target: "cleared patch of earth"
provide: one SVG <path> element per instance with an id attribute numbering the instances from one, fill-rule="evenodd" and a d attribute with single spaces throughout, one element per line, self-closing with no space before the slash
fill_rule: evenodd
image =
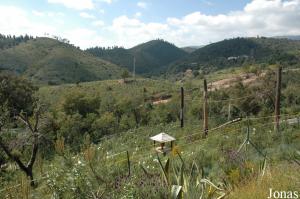
<path id="1" fill-rule="evenodd" d="M 245 74 L 241 74 L 234 77 L 224 79 L 209 83 L 208 84 L 208 91 L 213 91 L 221 89 L 227 88 L 236 84 L 240 82 L 245 85 L 247 85 L 254 82 L 255 81 L 259 78 L 265 76 L 266 73 L 262 73 L 258 75 L 257 75 L 253 73 L 247 73 Z"/>

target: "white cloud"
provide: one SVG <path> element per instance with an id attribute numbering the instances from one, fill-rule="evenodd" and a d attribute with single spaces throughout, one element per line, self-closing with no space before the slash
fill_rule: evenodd
<path id="1" fill-rule="evenodd" d="M 190 13 L 185 16 L 176 18 L 172 17 L 168 18 L 164 21 L 158 23 L 148 22 L 143 22 L 139 17 L 141 15 L 136 13 L 132 18 L 125 15 L 116 17 L 111 24 L 106 24 L 102 21 L 94 19 L 90 22 L 94 29 L 85 29 L 81 28 L 80 24 L 75 24 L 75 30 L 70 29 L 57 23 L 53 24 L 53 20 L 45 20 L 47 16 L 50 16 L 49 12 L 32 11 L 26 12 L 25 10 L 11 6 L 0 6 L 0 33 L 5 34 L 28 34 L 41 36 L 46 32 L 67 38 L 76 45 L 84 48 L 98 45 L 102 46 L 111 45 L 117 45 L 127 47 L 131 47 L 137 44 L 156 38 L 161 38 L 169 41 L 179 46 L 196 45 L 206 44 L 228 38 L 243 36 L 251 36 L 300 35 L 300 0 L 253 0 L 242 9 L 238 11 L 230 12 L 226 14 L 210 15 L 199 12 Z M 59 1 L 57 0 L 47 0 L 50 1 Z M 43 17 L 44 23 L 41 22 Z"/>
<path id="2" fill-rule="evenodd" d="M 168 18 L 167 23 L 171 28 L 170 37 L 174 42 L 180 45 L 202 44 L 206 44 L 210 42 L 218 41 L 227 38 L 242 36 L 254 36 L 258 35 L 271 36 L 277 35 L 300 34 L 300 0 L 292 0 L 288 1 L 278 0 L 254 0 L 247 4 L 243 10 L 239 11 L 231 12 L 227 14 L 213 15 L 208 15 L 198 12 L 191 13 L 181 18 Z"/>
<path id="3" fill-rule="evenodd" d="M 216 15 L 209 15 L 198 12 L 191 13 L 181 18 L 167 18 L 166 22 L 160 23 L 144 23 L 135 16 L 132 19 L 127 16 L 121 16 L 114 19 L 112 24 L 108 29 L 113 37 L 116 45 L 121 45 L 127 47 L 131 47 L 139 43 L 156 38 L 162 38 L 180 46 L 206 44 L 229 38 L 243 36 L 247 37 L 260 35 L 263 36 L 288 35 L 300 34 L 300 0 L 291 0 L 287 1 L 281 0 L 254 0 L 245 6 L 243 10 Z"/>
<path id="4" fill-rule="evenodd" d="M 93 22 L 92 21 L 92 25 L 96 27 L 103 27 L 105 24 L 102 20 L 98 20 Z"/>
<path id="5" fill-rule="evenodd" d="M 100 14 L 104 14 L 105 12 L 105 10 L 104 9 L 100 9 L 99 12 Z"/>
<path id="6" fill-rule="evenodd" d="M 137 6 L 141 8 L 146 9 L 148 5 L 146 2 L 141 1 L 137 3 Z"/>
<path id="7" fill-rule="evenodd" d="M 103 45 L 104 46 L 106 45 L 105 41 L 102 37 L 98 35 L 96 31 L 88 29 L 82 28 L 76 28 L 78 29 L 74 29 L 66 31 L 63 35 L 64 37 L 69 39 L 71 44 L 72 43 L 76 45 L 76 46 L 80 46 L 81 48 L 85 49 L 92 46 L 99 46 Z"/>
<path id="8" fill-rule="evenodd" d="M 42 17 L 46 15 L 44 14 L 46 13 L 38 11 L 34 10 L 31 12 L 36 16 Z"/>
<path id="9" fill-rule="evenodd" d="M 36 36 L 43 36 L 45 32 L 46 33 L 54 34 L 56 32 L 56 28 L 52 26 L 42 23 L 34 22 L 29 19 L 30 13 L 24 10 L 14 6 L 0 6 L 0 33 L 4 34 L 19 35 L 23 34 L 24 35 L 26 34 Z M 41 15 L 41 13 L 37 11 L 36 15 L 37 14 Z"/>
<path id="10" fill-rule="evenodd" d="M 63 17 L 64 15 L 64 13 L 60 12 L 45 12 L 34 10 L 33 9 L 32 14 L 39 17 L 46 17 L 44 16 L 53 17 Z"/>
<path id="11" fill-rule="evenodd" d="M 108 4 L 110 4 L 114 1 L 112 0 L 98 0 L 96 1 L 104 2 Z"/>
<path id="12" fill-rule="evenodd" d="M 92 0 L 48 0 L 49 3 L 57 4 L 61 4 L 68 8 L 79 10 L 92 9 L 94 9 L 95 6 Z"/>
<path id="13" fill-rule="evenodd" d="M 137 18 L 141 17 L 142 15 L 142 13 L 140 12 L 136 12 L 134 16 Z"/>
<path id="14" fill-rule="evenodd" d="M 96 17 L 95 16 L 85 12 L 81 12 L 79 15 L 83 18 L 91 19 L 95 19 Z"/>
<path id="15" fill-rule="evenodd" d="M 110 38 L 113 38 L 114 44 L 120 46 L 131 47 L 137 44 L 156 38 L 161 38 L 166 35 L 169 30 L 168 26 L 167 24 L 157 23 L 144 23 L 138 19 L 134 18 L 128 18 L 126 15 L 115 18 L 113 21 L 113 24 L 109 27 L 106 29 L 108 30 L 110 34 Z"/>

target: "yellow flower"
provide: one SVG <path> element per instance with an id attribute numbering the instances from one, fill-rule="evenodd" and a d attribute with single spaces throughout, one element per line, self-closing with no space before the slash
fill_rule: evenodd
<path id="1" fill-rule="evenodd" d="M 174 156 L 178 155 L 181 151 L 179 147 L 180 146 L 174 146 L 172 150 L 172 155 Z"/>

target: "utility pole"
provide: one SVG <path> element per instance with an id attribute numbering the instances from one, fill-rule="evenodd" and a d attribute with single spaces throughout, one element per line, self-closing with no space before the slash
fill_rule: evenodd
<path id="1" fill-rule="evenodd" d="M 136 63 L 136 60 L 134 55 L 133 60 L 133 78 L 135 82 L 135 69 L 136 65 L 135 67 Z"/>
<path id="2" fill-rule="evenodd" d="M 207 97 L 208 99 L 207 92 L 207 82 L 205 78 L 204 81 L 204 97 L 203 112 L 203 126 L 204 136 L 205 138 L 208 134 L 208 108 Z"/>
<path id="3" fill-rule="evenodd" d="M 181 128 L 185 127 L 184 126 L 184 89 L 185 88 L 181 87 L 181 107 L 180 114 Z"/>
<path id="4" fill-rule="evenodd" d="M 281 90 L 281 82 L 282 68 L 280 65 L 277 70 L 277 74 L 276 87 L 276 91 L 275 108 L 275 124 L 274 128 L 278 133 L 279 131 L 280 124 L 279 126 L 280 120 L 280 106 Z"/>

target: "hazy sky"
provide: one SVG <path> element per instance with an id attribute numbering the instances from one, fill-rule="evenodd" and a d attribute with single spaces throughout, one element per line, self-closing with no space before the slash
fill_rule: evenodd
<path id="1" fill-rule="evenodd" d="M 206 0 L 83 0 L 0 0 L 0 34 L 29 34 L 34 36 L 55 35 L 68 39 L 74 44 L 83 48 L 94 46 L 111 46 L 115 45 L 129 47 L 152 39 L 161 38 L 180 46 L 202 45 L 228 38 L 243 36 L 253 36 L 300 35 L 300 0 Z"/>

